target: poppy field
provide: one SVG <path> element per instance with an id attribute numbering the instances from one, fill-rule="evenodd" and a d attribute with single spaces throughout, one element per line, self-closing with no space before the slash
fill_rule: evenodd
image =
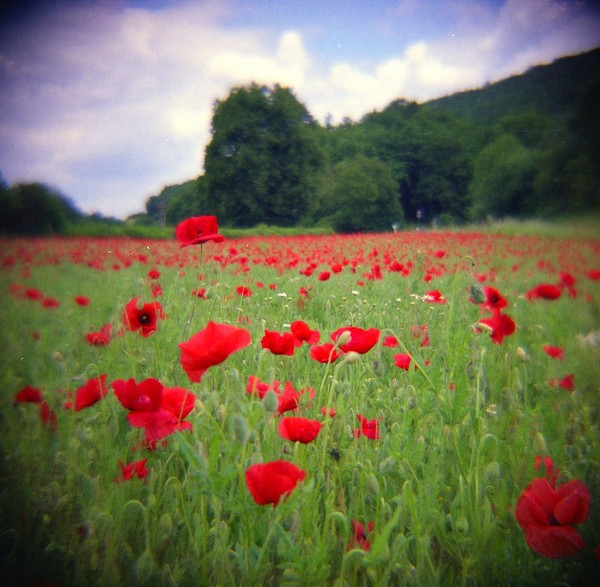
<path id="1" fill-rule="evenodd" d="M 600 562 L 600 242 L 585 239 L 450 232 L 409 232 L 332 236 L 223 238 L 213 217 L 202 217 L 182 222 L 172 241 L 54 238 L 3 240 L 0 251 L 1 381 L 2 458 L 0 570 L 12 585 L 487 585 L 592 584 Z"/>

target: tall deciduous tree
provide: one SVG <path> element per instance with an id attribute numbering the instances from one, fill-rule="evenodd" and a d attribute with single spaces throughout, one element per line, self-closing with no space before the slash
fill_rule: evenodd
<path id="1" fill-rule="evenodd" d="M 321 164 L 320 151 L 314 129 L 315 123 L 305 107 L 299 102 L 291 91 L 278 85 L 273 88 L 253 85 L 235 88 L 224 101 L 216 101 L 212 123 L 212 139 L 206 150 L 205 171 L 207 182 L 207 199 L 209 211 L 217 214 L 222 223 L 248 227 L 263 222 L 286 226 L 293 225 L 309 217 L 314 208 L 315 174 Z"/>

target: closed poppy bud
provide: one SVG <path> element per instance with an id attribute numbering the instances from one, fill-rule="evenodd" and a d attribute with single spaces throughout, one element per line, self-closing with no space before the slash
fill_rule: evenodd
<path id="1" fill-rule="evenodd" d="M 245 418 L 239 414 L 235 414 L 233 421 L 233 428 L 234 436 L 237 441 L 242 444 L 246 444 L 248 440 L 249 436 L 249 431 L 248 424 Z"/>
<path id="2" fill-rule="evenodd" d="M 350 330 L 346 330 L 339 334 L 337 338 L 336 343 L 338 347 L 349 344 L 350 343 L 352 338 Z"/>
<path id="3" fill-rule="evenodd" d="M 523 362 L 529 362 L 530 358 L 526 351 L 521 347 L 517 347 L 516 351 L 515 352 L 518 359 Z"/>
<path id="4" fill-rule="evenodd" d="M 355 363 L 360 360 L 360 354 L 356 352 L 352 351 L 350 351 L 345 354 L 344 361 L 346 363 L 351 364 Z"/>
<path id="5" fill-rule="evenodd" d="M 276 393 L 270 388 L 263 397 L 261 401 L 264 408 L 267 412 L 273 412 L 277 411 L 278 407 L 278 398 Z"/>

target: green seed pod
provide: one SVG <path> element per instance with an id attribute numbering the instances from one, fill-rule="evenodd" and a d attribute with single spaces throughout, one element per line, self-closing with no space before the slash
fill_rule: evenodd
<path id="1" fill-rule="evenodd" d="M 380 486 L 378 481 L 376 477 L 373 473 L 369 474 L 367 485 L 370 492 L 374 495 L 378 495 L 380 491 Z"/>
<path id="2" fill-rule="evenodd" d="M 538 453 L 542 455 L 548 454 L 548 450 L 547 443 L 543 434 L 539 431 L 535 433 L 534 442 Z"/>
<path id="3" fill-rule="evenodd" d="M 233 430 L 236 441 L 243 445 L 247 443 L 250 433 L 247 421 L 241 414 L 236 414 L 233 419 Z"/>
<path id="4" fill-rule="evenodd" d="M 388 456 L 381 461 L 379 465 L 379 472 L 384 475 L 394 470 L 396 466 L 396 459 L 392 456 Z"/>
<path id="5" fill-rule="evenodd" d="M 491 461 L 487 466 L 485 470 L 485 474 L 488 481 L 492 482 L 496 482 L 500 478 L 501 474 L 501 470 L 499 465 L 496 461 Z"/>

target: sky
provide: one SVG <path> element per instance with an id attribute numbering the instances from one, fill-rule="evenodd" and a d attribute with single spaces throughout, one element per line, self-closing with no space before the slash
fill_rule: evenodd
<path id="1" fill-rule="evenodd" d="M 0 174 L 6 183 L 43 182 L 67 197 L 83 212 L 123 218 L 144 211 L 146 200 L 167 185 L 182 183 L 201 174 L 215 100 L 225 100 L 234 86 L 256 83 L 289 87 L 317 120 L 340 123 L 346 116 L 356 121 L 369 112 L 382 109 L 396 98 L 422 102 L 525 72 L 530 67 L 600 46 L 600 8 L 595 0 L 103 0 L 0 0 Z"/>

